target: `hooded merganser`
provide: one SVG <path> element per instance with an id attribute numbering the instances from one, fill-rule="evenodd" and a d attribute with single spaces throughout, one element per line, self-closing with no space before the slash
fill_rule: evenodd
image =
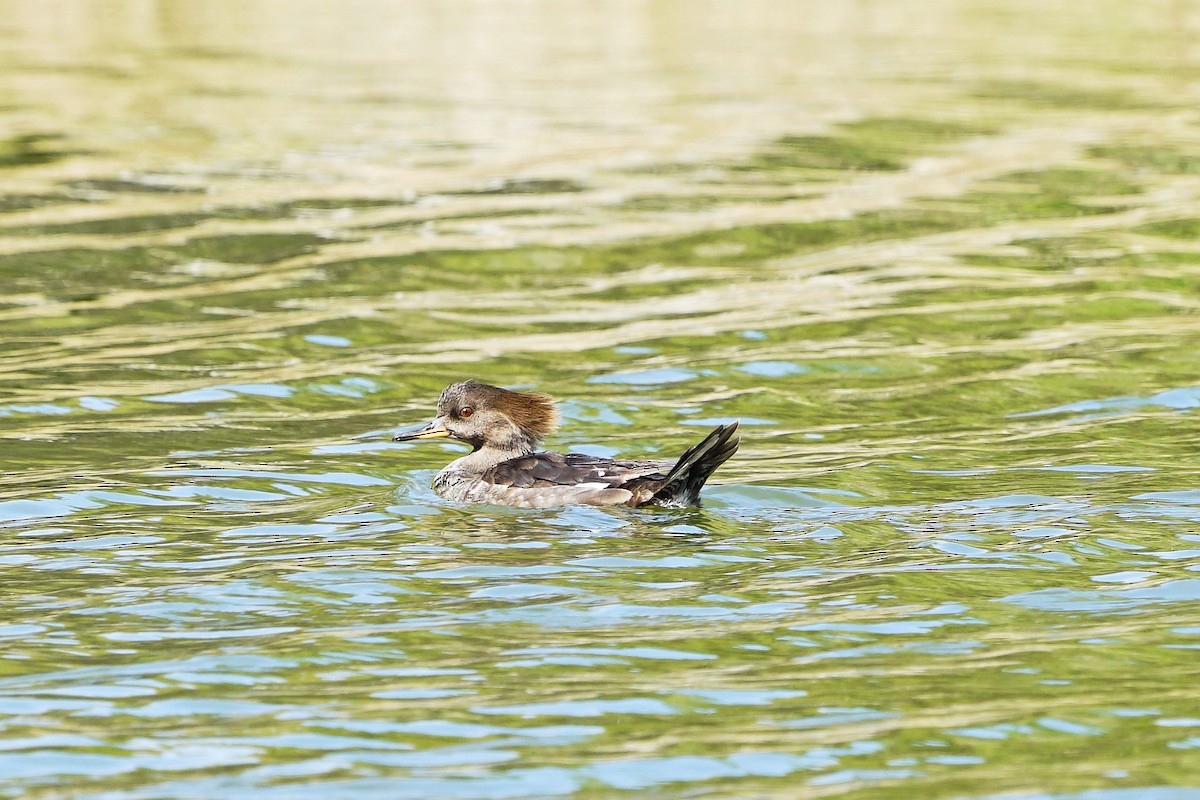
<path id="1" fill-rule="evenodd" d="M 452 501 L 487 503 L 525 508 L 541 508 L 576 504 L 602 506 L 610 505 L 683 507 L 700 505 L 699 492 L 709 476 L 737 450 L 740 440 L 732 437 L 738 422 L 717 427 L 704 440 L 690 448 L 675 462 L 606 459 L 577 453 L 537 452 L 541 439 L 554 428 L 557 416 L 552 399 L 544 394 L 520 393 L 471 380 L 450 385 L 440 395 L 435 419 L 423 428 L 394 436 L 395 442 L 451 437 L 470 444 L 474 451 L 452 462 L 436 476 L 432 486 L 439 495 Z"/>

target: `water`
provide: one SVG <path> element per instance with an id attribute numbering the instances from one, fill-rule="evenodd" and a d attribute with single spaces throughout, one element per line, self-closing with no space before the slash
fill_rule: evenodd
<path id="1" fill-rule="evenodd" d="M 1196 78 L 1200 9 L 1194 2 L 830 4 L 773 2 L 529 3 L 70 2 L 6 4 L 0 40 L 0 445 L 6 478 L 0 490 L 0 796 L 18 798 L 784 797 L 1173 800 L 1200 798 L 1200 709 L 1193 689 L 1200 601 L 1199 130 Z M 465 376 L 547 391 L 564 400 L 555 448 L 669 459 L 723 420 L 742 419 L 745 442 L 696 511 L 452 507 L 427 488 L 456 446 L 392 444 L 391 431 L 427 420 L 441 386 Z"/>

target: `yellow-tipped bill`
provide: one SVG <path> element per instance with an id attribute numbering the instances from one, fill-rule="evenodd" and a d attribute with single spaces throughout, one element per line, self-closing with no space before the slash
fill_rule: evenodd
<path id="1" fill-rule="evenodd" d="M 437 419 L 423 428 L 414 431 L 398 434 L 393 437 L 393 441 L 406 441 L 445 438 L 452 435 Z"/>

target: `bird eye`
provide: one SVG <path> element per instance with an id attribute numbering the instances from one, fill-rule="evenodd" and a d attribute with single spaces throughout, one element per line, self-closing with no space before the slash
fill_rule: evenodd
<path id="1" fill-rule="evenodd" d="M 459 410 L 459 416 L 465 418 L 470 417 L 474 412 L 474 408 L 469 406 L 465 406 Z"/>

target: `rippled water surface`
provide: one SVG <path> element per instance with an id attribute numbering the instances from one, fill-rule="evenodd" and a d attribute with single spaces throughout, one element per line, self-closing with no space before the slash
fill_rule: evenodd
<path id="1" fill-rule="evenodd" d="M 0 796 L 15 798 L 319 798 L 718 797 L 1193 799 L 1200 797 L 1200 428 L 1200 7 L 1194 2 L 592 2 L 13 2 L 0 21 L 0 669 Z M 394 430 L 427 420 L 440 387 L 468 376 L 563 398 L 555 449 L 668 460 L 720 421 L 742 420 L 744 442 L 697 510 L 511 509 L 446 504 L 428 486 L 457 445 L 391 443 Z"/>

